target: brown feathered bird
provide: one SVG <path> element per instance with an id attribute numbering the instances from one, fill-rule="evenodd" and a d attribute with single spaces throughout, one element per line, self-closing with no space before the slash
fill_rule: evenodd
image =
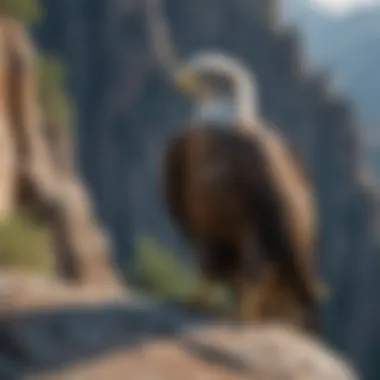
<path id="1" fill-rule="evenodd" d="M 196 101 L 193 119 L 188 126 L 169 142 L 164 161 L 164 181 L 167 207 L 174 221 L 195 247 L 203 281 L 195 301 L 203 306 L 208 303 L 213 283 L 217 281 L 229 282 L 237 297 L 235 315 L 244 320 L 258 320 L 273 317 L 286 318 L 315 331 L 319 328 L 318 302 L 324 290 L 318 279 L 314 262 L 315 220 L 314 198 L 311 185 L 303 169 L 283 138 L 270 126 L 258 117 L 258 106 L 255 78 L 246 67 L 236 60 L 220 52 L 199 53 L 185 63 L 176 57 L 160 0 L 146 0 L 147 26 L 153 50 L 169 77 L 181 91 L 193 97 Z"/>
<path id="2" fill-rule="evenodd" d="M 304 170 L 284 140 L 269 126 L 255 116 L 253 105 L 257 104 L 252 87 L 253 79 L 237 61 L 219 53 L 204 53 L 192 58 L 177 78 L 179 87 L 195 96 L 200 102 L 196 108 L 195 117 L 188 128 L 170 141 L 165 158 L 165 173 L 166 201 L 170 213 L 176 223 L 195 246 L 202 275 L 208 284 L 217 281 L 226 281 L 235 289 L 238 300 L 236 312 L 240 319 L 258 319 L 290 313 L 292 319 L 313 330 L 318 330 L 318 316 L 319 284 L 313 259 L 315 236 L 315 214 L 312 188 Z M 202 287 L 198 302 L 207 303 L 208 289 Z M 235 90 L 235 97 L 227 97 L 228 90 Z"/>

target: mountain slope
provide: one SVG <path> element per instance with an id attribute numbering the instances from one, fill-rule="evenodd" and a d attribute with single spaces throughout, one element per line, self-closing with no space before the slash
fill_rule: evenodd
<path id="1" fill-rule="evenodd" d="M 301 29 L 309 56 L 314 65 L 319 68 L 325 68 L 329 70 L 333 79 L 340 89 L 352 99 L 357 106 L 360 117 L 371 133 L 376 132 L 380 123 L 380 111 L 377 100 L 380 96 L 380 76 L 376 74 L 376 68 L 380 66 L 380 4 L 358 10 L 341 17 L 335 17 L 322 12 L 311 6 L 305 0 L 297 0 L 287 3 L 284 9 L 284 15 L 286 20 L 297 25 Z"/>

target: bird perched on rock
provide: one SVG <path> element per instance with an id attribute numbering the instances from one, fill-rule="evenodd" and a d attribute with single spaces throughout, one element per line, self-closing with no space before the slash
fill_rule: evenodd
<path id="1" fill-rule="evenodd" d="M 237 299 L 235 314 L 240 320 L 260 320 L 271 317 L 287 316 L 293 321 L 314 331 L 319 330 L 318 305 L 322 291 L 314 263 L 315 223 L 316 217 L 312 187 L 302 166 L 295 157 L 284 138 L 259 116 L 255 78 L 245 66 L 237 60 L 223 53 L 207 51 L 196 54 L 186 62 L 174 64 L 175 60 L 165 60 L 170 76 L 179 90 L 191 96 L 196 101 L 193 119 L 169 142 L 164 161 L 164 182 L 167 207 L 172 218 L 195 247 L 201 273 L 204 281 L 195 302 L 202 305 L 207 303 L 213 283 L 219 281 L 227 282 L 234 289 Z M 164 26 L 152 1 L 149 8 L 153 42 L 158 46 L 157 38 L 164 38 Z"/>

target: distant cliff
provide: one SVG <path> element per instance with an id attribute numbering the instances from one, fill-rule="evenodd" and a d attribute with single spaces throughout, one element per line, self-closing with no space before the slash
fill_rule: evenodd
<path id="1" fill-rule="evenodd" d="M 188 54 L 200 48 L 213 47 L 224 49 L 244 60 L 256 73 L 260 87 L 263 114 L 280 128 L 307 161 L 318 193 L 320 222 L 319 257 L 322 271 L 332 290 L 332 301 L 324 308 L 326 332 L 333 342 L 344 349 L 369 379 L 376 379 L 376 346 L 379 330 L 377 301 L 379 240 L 375 226 L 379 207 L 376 190 L 370 178 L 364 178 L 366 165 L 358 133 L 361 128 L 351 104 L 329 90 L 325 76 L 310 73 L 304 66 L 303 51 L 298 34 L 294 30 L 279 26 L 279 12 L 275 1 L 166 0 L 166 10 L 180 54 Z M 70 74 L 70 89 L 78 105 L 78 154 L 83 172 L 97 201 L 99 212 L 115 239 L 120 261 L 129 261 L 134 237 L 139 233 L 152 235 L 169 245 L 180 246 L 179 240 L 162 207 L 159 178 L 160 155 L 167 139 L 189 115 L 189 105 L 165 81 L 148 46 L 144 23 L 144 14 L 140 1 L 94 0 L 44 0 L 48 17 L 34 32 L 42 48 L 58 52 L 66 59 Z"/>
<path id="2" fill-rule="evenodd" d="M 380 179 L 380 113 L 378 105 L 378 100 L 380 96 L 380 77 L 377 73 L 380 62 L 380 48 L 378 42 L 380 34 L 380 5 L 374 5 L 340 18 L 333 17 L 316 9 L 304 0 L 298 0 L 297 4 L 284 7 L 285 18 L 299 26 L 305 41 L 305 46 L 314 65 L 328 69 L 336 85 L 349 96 L 357 106 L 359 116 L 364 123 L 362 130 L 365 140 L 365 146 L 378 182 Z"/>
<path id="3" fill-rule="evenodd" d="M 380 115 L 378 104 L 380 93 L 380 76 L 376 74 L 380 63 L 380 50 L 378 42 L 380 34 L 380 6 L 376 5 L 358 10 L 341 17 L 334 17 L 320 11 L 310 5 L 306 5 L 306 1 L 302 0 L 292 7 L 284 6 L 285 18 L 299 26 L 305 40 L 305 46 L 313 63 L 317 66 L 322 66 L 328 68 L 334 80 L 355 102 L 365 123 L 372 135 L 379 135 Z"/>

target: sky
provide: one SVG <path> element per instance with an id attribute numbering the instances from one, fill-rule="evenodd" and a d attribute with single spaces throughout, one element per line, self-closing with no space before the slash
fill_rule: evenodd
<path id="1" fill-rule="evenodd" d="M 316 4 L 331 12 L 336 13 L 344 13 L 358 7 L 367 6 L 373 4 L 380 4 L 380 0 L 310 0 L 311 2 Z"/>

